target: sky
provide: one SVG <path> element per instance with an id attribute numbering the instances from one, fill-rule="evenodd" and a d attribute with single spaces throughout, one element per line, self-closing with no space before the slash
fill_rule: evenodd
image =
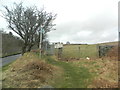
<path id="1" fill-rule="evenodd" d="M 2 6 L 2 5 L 6 5 L 10 7 L 12 7 L 12 6 L 14 2 L 19 3 L 22 1 L 24 6 L 37 6 L 40 10 L 40 8 L 44 7 L 47 12 L 52 12 L 57 14 L 56 20 L 52 23 L 56 24 L 55 28 L 57 29 L 48 33 L 47 32 L 48 38 L 48 40 L 51 42 L 61 42 L 65 43 L 68 41 L 71 43 L 83 43 L 92 44 L 105 42 L 109 42 L 118 41 L 118 3 L 120 0 L 0 0 L 0 10 L 4 10 Z M 7 28 L 7 22 L 1 17 L 0 18 L 0 28 L 4 28 L 7 32 L 11 31 Z M 1 15 L 1 11 L 0 14 Z"/>

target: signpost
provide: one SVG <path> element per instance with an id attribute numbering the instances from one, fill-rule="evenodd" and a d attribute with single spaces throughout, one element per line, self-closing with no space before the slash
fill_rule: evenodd
<path id="1" fill-rule="evenodd" d="M 44 28 L 43 30 L 43 25 L 41 26 L 40 35 L 40 43 L 39 43 L 40 55 L 39 55 L 41 59 L 42 55 L 42 34 L 45 33 Z"/>

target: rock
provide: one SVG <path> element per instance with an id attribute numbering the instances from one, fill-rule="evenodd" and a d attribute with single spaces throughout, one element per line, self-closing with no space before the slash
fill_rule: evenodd
<path id="1" fill-rule="evenodd" d="M 90 60 L 90 58 L 88 57 L 85 58 L 88 60 Z"/>

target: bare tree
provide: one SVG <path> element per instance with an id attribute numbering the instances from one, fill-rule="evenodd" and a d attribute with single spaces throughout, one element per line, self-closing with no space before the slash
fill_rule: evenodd
<path id="1" fill-rule="evenodd" d="M 45 31 L 44 35 L 43 35 L 44 37 L 46 33 L 50 31 L 51 31 L 51 30 L 54 25 L 53 26 L 52 22 L 56 17 L 56 13 L 54 16 L 52 13 L 48 13 L 42 9 L 40 11 L 35 7 L 26 7 L 26 8 L 22 6 L 22 3 L 18 4 L 15 4 L 15 7 L 11 9 L 10 9 L 6 6 L 3 7 L 6 9 L 6 12 L 3 14 L 5 19 L 6 19 L 8 23 L 8 27 L 12 30 L 19 35 L 24 42 L 24 44 L 22 46 L 22 54 L 24 54 L 26 52 L 30 51 L 33 46 L 37 43 L 39 43 L 40 34 L 40 32 L 42 24 Z"/>

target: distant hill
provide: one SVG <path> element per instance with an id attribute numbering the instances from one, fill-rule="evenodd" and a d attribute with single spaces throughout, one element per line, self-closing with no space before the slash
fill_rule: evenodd
<path id="1" fill-rule="evenodd" d="M 118 45 L 118 41 L 114 41 L 116 42 L 110 42 L 102 43 L 98 43 L 98 45 Z"/>
<path id="2" fill-rule="evenodd" d="M 103 43 L 91 44 L 77 44 L 73 43 L 69 44 L 63 44 L 66 45 L 118 45 L 118 41 L 114 41 L 116 42 L 107 42 Z"/>

